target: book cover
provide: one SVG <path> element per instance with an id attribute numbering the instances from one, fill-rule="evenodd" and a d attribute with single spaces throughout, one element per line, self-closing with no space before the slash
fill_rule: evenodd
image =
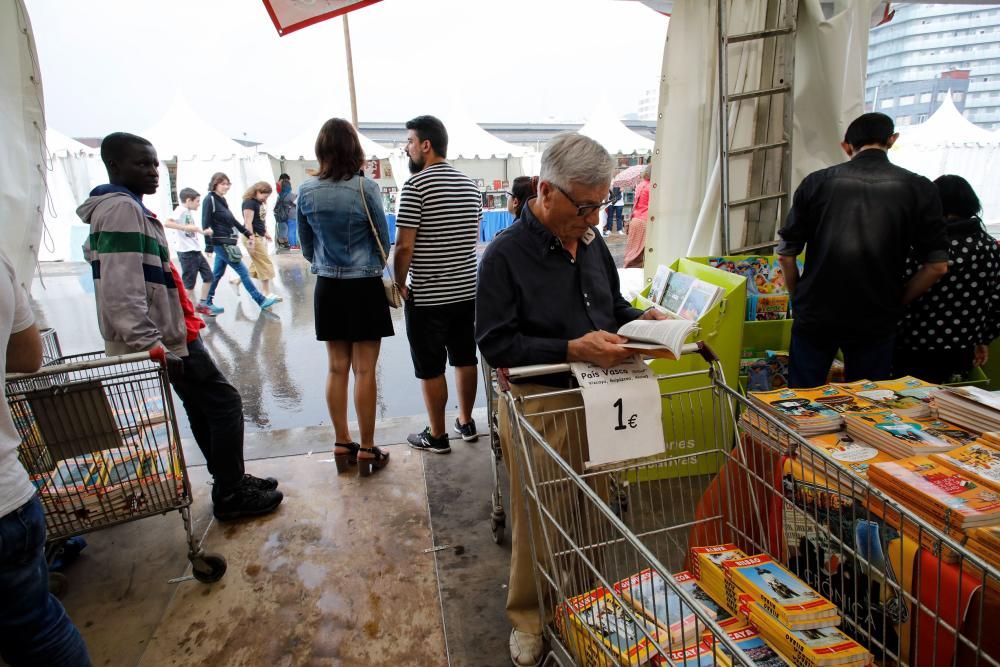
<path id="1" fill-rule="evenodd" d="M 807 439 L 809 443 L 819 449 L 829 458 L 840 466 L 850 470 L 862 478 L 866 477 L 870 465 L 878 462 L 895 460 L 897 458 L 856 439 L 844 431 L 840 431 L 811 437 Z"/>
<path id="2" fill-rule="evenodd" d="M 861 415 L 853 415 L 849 418 L 848 427 L 854 425 L 869 429 L 876 429 L 874 434 L 898 440 L 911 446 L 919 446 L 930 450 L 947 451 L 977 441 L 977 434 L 947 422 L 931 418 L 906 418 L 889 411 L 882 411 Z"/>
<path id="3" fill-rule="evenodd" d="M 666 290 L 669 279 L 673 271 L 664 265 L 659 265 L 652 279 L 649 294 L 649 300 L 656 304 L 661 304 Z"/>
<path id="4" fill-rule="evenodd" d="M 748 298 L 748 315 L 747 319 L 753 321 L 764 321 L 783 320 L 787 318 L 790 299 L 789 295 L 757 295 Z"/>
<path id="5" fill-rule="evenodd" d="M 757 603 L 751 603 L 745 609 L 750 622 L 780 655 L 787 656 L 794 665 L 804 667 L 823 667 L 829 665 L 868 665 L 874 657 L 864 647 L 846 635 L 836 627 L 827 627 L 804 630 L 790 630 L 782 625 L 770 615 Z"/>
<path id="6" fill-rule="evenodd" d="M 835 605 L 821 595 L 800 579 L 765 554 L 760 554 L 741 559 L 726 561 L 722 564 L 726 575 L 745 593 L 749 595 L 769 613 L 784 623 L 794 618 L 814 618 L 835 615 L 837 611 Z"/>
<path id="7" fill-rule="evenodd" d="M 666 638 L 653 623 L 641 619 L 641 615 L 635 618 L 618 604 L 610 593 L 602 587 L 585 594 L 569 599 L 565 608 L 570 620 L 569 627 L 564 629 L 569 645 L 580 659 L 584 656 L 596 656 L 598 661 L 589 661 L 584 664 L 608 665 L 600 648 L 589 646 L 598 640 L 617 658 L 620 664 L 638 667 L 646 663 L 652 653 L 656 653 L 655 646 L 646 637 L 656 637 L 661 644 L 666 643 Z M 637 621 L 643 624 L 642 630 L 637 627 Z"/>
<path id="8" fill-rule="evenodd" d="M 964 474 L 996 491 L 1000 491 L 1000 450 L 990 446 L 984 442 L 970 444 L 947 452 L 931 454 L 931 459 L 951 469 Z"/>
<path id="9" fill-rule="evenodd" d="M 669 632 L 672 641 L 685 644 L 693 641 L 697 623 L 697 617 L 692 609 L 685 604 L 678 595 L 655 570 L 647 568 L 641 572 L 615 584 L 614 588 L 633 608 L 642 613 Z M 674 582 L 699 602 L 700 610 L 706 617 L 720 621 L 730 617 L 729 613 L 713 600 L 704 590 L 699 587 L 695 578 L 690 572 L 684 571 L 673 575 Z"/>
<path id="10" fill-rule="evenodd" d="M 649 664 L 659 667 L 731 667 L 732 664 L 727 654 L 723 652 L 721 645 L 705 639 L 696 643 L 671 651 L 666 658 L 661 654 L 655 655 Z"/>
<path id="11" fill-rule="evenodd" d="M 875 381 L 862 380 L 839 385 L 847 391 L 879 405 L 902 416 L 923 417 L 931 417 L 930 399 L 940 388 L 909 375 L 895 380 Z"/>
<path id="12" fill-rule="evenodd" d="M 940 518 L 950 516 L 951 524 L 961 527 L 993 523 L 1000 519 L 1000 494 L 964 475 L 923 456 L 916 456 L 896 461 L 876 464 L 870 468 L 869 477 L 876 486 L 905 502 L 909 500 Z"/>
<path id="13" fill-rule="evenodd" d="M 683 304 L 691 287 L 695 283 L 695 278 L 684 273 L 672 272 L 669 277 L 666 289 L 661 304 L 665 308 L 671 312 L 679 315 Z"/>
<path id="14" fill-rule="evenodd" d="M 739 649 L 743 651 L 751 660 L 754 667 L 785 667 L 790 664 L 781 654 L 769 645 L 757 628 L 748 625 L 741 628 L 727 632 L 728 637 L 735 642 Z M 726 647 L 720 644 L 719 648 L 727 657 L 732 655 Z M 735 660 L 731 656 L 730 661 L 736 664 Z"/>

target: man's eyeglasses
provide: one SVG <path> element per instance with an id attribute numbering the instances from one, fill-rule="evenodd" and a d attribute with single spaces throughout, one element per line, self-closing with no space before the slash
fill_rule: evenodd
<path id="1" fill-rule="evenodd" d="M 551 183 L 555 188 L 561 192 L 572 205 L 576 207 L 578 217 L 585 217 L 597 210 L 610 204 L 611 200 L 610 198 L 599 203 L 595 204 L 578 204 L 565 190 L 555 183 Z"/>

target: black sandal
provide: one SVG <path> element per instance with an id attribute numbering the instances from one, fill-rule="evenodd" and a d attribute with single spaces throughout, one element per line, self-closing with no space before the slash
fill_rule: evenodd
<path id="1" fill-rule="evenodd" d="M 358 457 L 357 461 L 359 469 L 359 476 L 366 477 L 370 475 L 375 471 L 383 468 L 389 463 L 389 453 L 383 451 L 378 447 L 366 448 L 360 447 L 358 451 L 374 455 L 370 458 Z"/>
<path id="2" fill-rule="evenodd" d="M 349 468 L 349 466 L 357 464 L 358 458 L 358 452 L 361 448 L 359 444 L 354 442 L 348 443 L 336 443 L 334 450 L 334 459 L 338 474 L 346 472 Z M 337 447 L 350 450 L 346 452 L 337 452 Z"/>

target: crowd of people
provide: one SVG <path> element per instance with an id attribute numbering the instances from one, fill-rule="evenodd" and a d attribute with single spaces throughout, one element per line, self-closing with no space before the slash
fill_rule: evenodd
<path id="1" fill-rule="evenodd" d="M 294 194 L 286 174 L 278 178 L 275 238 L 279 248 L 299 245 L 315 276 L 315 334 L 327 351 L 326 400 L 334 431 L 333 450 L 337 471 L 368 477 L 390 464 L 390 451 L 375 444 L 376 368 L 383 338 L 394 335 L 388 293 L 401 294 L 414 374 L 420 381 L 429 423 L 406 440 L 416 451 L 450 453 L 449 429 L 468 442 L 479 436 L 473 416 L 480 354 L 492 368 L 581 361 L 611 368 L 633 355 L 615 331 L 630 320 L 665 318 L 658 309 L 636 310 L 620 293 L 618 269 L 598 226 L 601 209 L 616 210 L 621 193 L 609 189 L 616 163 L 598 142 L 577 133 L 560 134 L 544 149 L 539 176 L 513 180 L 507 206 L 517 221 L 497 236 L 476 261 L 482 200 L 476 183 L 447 163 L 448 135 L 443 123 L 430 115 L 406 123 L 410 178 L 401 189 L 396 238 L 391 240 L 377 185 L 362 174 L 364 155 L 353 125 L 335 117 L 320 127 L 316 142 L 318 167 Z M 866 114 L 849 125 L 843 146 L 849 161 L 809 175 L 798 188 L 777 249 L 796 312 L 790 353 L 792 386 L 823 385 L 837 350 L 843 352 L 848 379 L 883 379 L 905 371 L 933 380 L 986 361 L 986 346 L 998 335 L 1000 248 L 981 226 L 978 200 L 964 179 L 950 175 L 932 182 L 892 165 L 885 154 L 895 138 L 891 120 L 881 114 Z M 141 202 L 158 188 L 157 154 L 150 142 L 132 134 L 113 133 L 100 146 L 110 183 L 96 188 L 78 213 L 92 228 L 86 252 L 92 267 L 100 330 L 109 354 L 163 348 L 171 384 L 181 400 L 213 481 L 213 512 L 222 521 L 273 512 L 284 500 L 277 481 L 245 473 L 241 397 L 216 366 L 200 337 L 204 317 L 222 313 L 213 296 L 227 268 L 232 268 L 253 300 L 265 311 L 282 297 L 272 293 L 266 202 L 274 188 L 261 181 L 244 193 L 241 220 L 231 213 L 225 197 L 231 182 L 223 172 L 211 177 L 204 200 L 193 188 L 181 189 L 178 207 L 163 224 Z M 31 664 L 89 665 L 85 646 L 56 599 L 45 591 L 44 522 L 34 490 L 16 459 L 17 436 L 8 414 L 0 418 L 0 592 L 10 601 L 0 619 L 0 656 L 14 667 Z M 512 552 L 506 608 L 512 627 L 508 644 L 514 665 L 537 665 L 543 656 L 545 619 L 532 575 L 531 534 L 541 523 L 529 520 L 520 459 L 506 411 L 500 411 L 500 440 L 509 472 Z M 38 331 L 6 260 L 0 288 L 0 341 L 7 370 L 32 371 L 40 364 Z M 552 392 L 572 385 L 568 372 L 512 384 L 513 394 L 553 394 L 536 402 L 538 414 L 580 407 L 580 395 Z M 649 206 L 650 170 L 646 165 L 628 225 L 625 266 L 642 266 Z M 587 435 L 572 419 L 545 430 L 550 444 L 579 473 L 588 457 Z M 453 366 L 459 409 L 453 425 L 446 424 L 447 366 Z M 347 423 L 350 377 L 354 377 L 358 438 Z M 165 228 L 173 230 L 180 271 L 171 262 Z M 605 234 L 615 232 L 618 211 L 608 218 Z M 202 238 L 213 254 L 213 268 L 202 254 Z M 245 267 L 238 237 L 251 262 Z"/>

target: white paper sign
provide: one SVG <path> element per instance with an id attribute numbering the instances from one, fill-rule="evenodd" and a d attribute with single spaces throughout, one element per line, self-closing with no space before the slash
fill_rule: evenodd
<path id="1" fill-rule="evenodd" d="M 588 466 L 593 466 L 625 461 L 662 453 L 664 446 L 661 416 L 661 399 L 658 384 L 650 368 L 637 356 L 619 366 L 604 370 L 595 364 L 574 361 L 570 366 L 581 388 L 585 410 L 589 452 Z"/>

